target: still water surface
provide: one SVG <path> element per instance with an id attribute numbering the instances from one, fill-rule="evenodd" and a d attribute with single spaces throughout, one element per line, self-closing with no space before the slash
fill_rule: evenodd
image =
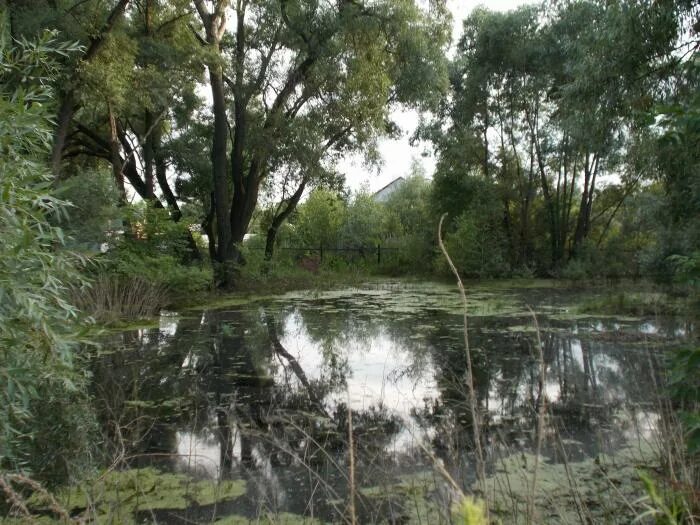
<path id="1" fill-rule="evenodd" d="M 131 330 L 108 337 L 94 366 L 94 393 L 99 405 L 107 444 L 131 467 L 153 466 L 198 478 L 245 480 L 245 495 L 230 500 L 144 514 L 168 522 L 203 522 L 229 515 L 251 518 L 267 515 L 297 515 L 344 523 L 349 501 L 348 415 L 353 424 L 356 500 L 359 522 L 409 523 L 429 505 L 440 506 L 450 495 L 439 489 L 432 466 L 440 460 L 459 483 L 468 488 L 474 481 L 473 443 L 465 377 L 466 368 L 460 299 L 453 285 L 391 282 L 327 292 L 298 292 L 243 301 L 207 310 L 164 313 L 157 328 Z M 537 406 L 543 398 L 548 408 L 542 461 L 552 465 L 614 454 L 632 441 L 654 440 L 659 392 L 658 366 L 664 351 L 693 337 L 693 324 L 677 319 L 614 317 L 576 314 L 576 305 L 586 294 L 551 288 L 481 285 L 470 288 L 469 338 L 473 354 L 478 405 L 484 421 L 483 437 L 488 473 L 495 473 L 503 457 L 523 457 L 534 448 Z M 535 326 L 528 307 L 535 311 L 541 331 L 546 381 L 540 389 Z M 431 490 L 391 492 L 407 480 L 434 478 Z"/>

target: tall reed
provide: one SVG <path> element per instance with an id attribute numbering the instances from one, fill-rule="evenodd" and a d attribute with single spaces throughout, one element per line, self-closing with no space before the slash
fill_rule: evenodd
<path id="1" fill-rule="evenodd" d="M 73 290 L 73 297 L 74 303 L 80 310 L 101 322 L 115 322 L 121 320 L 135 320 L 150 317 L 157 314 L 168 302 L 168 290 L 164 285 L 156 284 L 140 277 L 100 274 L 94 279 L 89 287 Z"/>

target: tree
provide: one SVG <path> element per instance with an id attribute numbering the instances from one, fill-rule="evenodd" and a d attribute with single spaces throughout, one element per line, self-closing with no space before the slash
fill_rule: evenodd
<path id="1" fill-rule="evenodd" d="M 414 272 L 418 268 L 426 269 L 431 267 L 434 255 L 437 222 L 431 206 L 431 196 L 432 186 L 424 177 L 425 173 L 421 165 L 414 161 L 404 183 L 392 193 L 384 204 L 383 231 L 382 244 L 398 249 L 384 258 L 383 268 Z"/>
<path id="2" fill-rule="evenodd" d="M 592 232 L 610 222 L 624 200 L 639 183 L 640 173 L 629 163 L 634 145 L 639 139 L 643 115 L 660 91 L 659 71 L 664 69 L 678 36 L 680 7 L 653 3 L 605 4 L 589 0 L 552 5 L 526 6 L 503 14 L 477 8 L 464 22 L 464 33 L 452 64 L 451 79 L 455 97 L 444 105 L 434 124 L 424 131 L 434 141 L 443 165 L 452 170 L 463 164 L 462 176 L 467 177 L 476 169 L 496 182 L 503 209 L 503 228 L 508 241 L 512 266 L 532 266 L 536 261 L 541 271 L 556 272 L 570 259 L 580 255 Z M 623 188 L 617 205 L 595 211 L 595 202 L 601 192 L 600 180 L 606 176 L 620 177 Z M 546 249 L 550 253 L 548 262 L 536 255 Z M 534 230 L 543 222 L 547 227 L 542 233 Z M 640 39 L 640 26 L 646 38 Z"/>
<path id="3" fill-rule="evenodd" d="M 64 151 L 74 115 L 79 106 L 78 95 L 81 85 L 81 69 L 95 60 L 104 47 L 110 35 L 123 17 L 131 0 L 119 0 L 105 13 L 103 8 L 92 5 L 76 12 L 75 6 L 60 6 L 55 2 L 47 2 L 43 5 L 23 0 L 9 0 L 8 5 L 11 18 L 10 26 L 14 31 L 27 32 L 33 30 L 34 34 L 44 27 L 54 28 L 64 31 L 69 38 L 75 38 L 84 43 L 84 53 L 80 56 L 73 55 L 69 57 L 70 66 L 66 68 L 68 72 L 63 83 L 64 89 L 58 94 L 60 101 L 57 111 L 51 154 L 51 165 L 54 176 L 58 178 L 61 172 Z M 42 25 L 34 26 L 37 22 Z"/>
<path id="4" fill-rule="evenodd" d="M 318 188 L 312 192 L 300 208 L 294 223 L 297 238 L 302 246 L 313 248 L 321 246 L 332 247 L 338 247 L 341 239 L 341 233 L 346 214 L 346 204 L 336 192 L 322 188 Z"/>
<path id="5" fill-rule="evenodd" d="M 342 182 L 341 177 L 330 169 L 324 167 L 320 159 L 314 159 L 307 166 L 303 167 L 290 162 L 290 165 L 283 167 L 282 171 L 268 178 L 266 182 L 267 192 L 274 200 L 276 192 L 280 193 L 279 200 L 267 208 L 264 213 L 264 229 L 266 230 L 265 259 L 269 262 L 273 256 L 278 233 L 283 225 L 297 208 L 305 191 L 308 187 L 317 188 L 324 188 L 332 190 L 339 190 Z"/>
<path id="6" fill-rule="evenodd" d="M 208 65 L 213 117 L 212 144 L 213 215 L 216 221 L 216 255 L 221 286 L 232 286 L 234 279 L 233 268 L 240 259 L 239 245 L 248 229 L 263 181 L 280 166 L 288 163 L 290 150 L 284 147 L 286 141 L 298 136 L 304 137 L 297 151 L 307 154 L 309 144 L 328 148 L 340 141 L 360 145 L 385 128 L 386 114 L 391 103 L 415 104 L 437 94 L 444 83 L 442 79 L 443 49 L 448 37 L 444 4 L 435 3 L 435 16 L 424 13 L 409 0 L 376 2 L 368 6 L 347 0 L 327 5 L 290 0 L 264 1 L 237 0 L 232 8 L 236 18 L 229 46 L 226 20 L 229 4 L 227 0 L 216 0 L 211 8 L 202 0 L 195 0 L 204 35 L 199 37 L 209 52 Z M 229 98 L 233 109 L 229 123 Z"/>
<path id="7" fill-rule="evenodd" d="M 656 265 L 665 266 L 676 279 L 697 283 L 700 279 L 700 183 L 700 155 L 697 146 L 700 140 L 700 67 L 698 63 L 700 42 L 696 41 L 689 61 L 678 65 L 674 73 L 678 80 L 675 89 L 667 99 L 668 104 L 661 108 L 661 119 L 659 123 L 663 131 L 658 140 L 657 158 L 660 177 L 665 189 L 665 201 L 660 218 L 662 226 L 659 236 L 660 251 Z"/>

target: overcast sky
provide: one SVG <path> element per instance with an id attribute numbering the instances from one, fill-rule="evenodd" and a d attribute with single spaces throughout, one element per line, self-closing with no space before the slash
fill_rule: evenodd
<path id="1" fill-rule="evenodd" d="M 356 155 L 345 159 L 339 164 L 338 169 L 345 174 L 347 185 L 353 190 L 357 190 L 367 185 L 370 191 L 376 191 L 386 185 L 399 176 L 405 176 L 409 171 L 413 159 L 417 159 L 424 167 L 427 174 L 431 175 L 434 171 L 435 161 L 427 144 L 420 144 L 412 147 L 409 143 L 409 138 L 415 129 L 418 121 L 418 115 L 414 112 L 395 112 L 391 117 L 403 130 L 402 137 L 397 140 L 381 140 L 379 148 L 383 161 L 379 169 L 371 169 L 365 166 L 361 155 Z M 534 0 L 491 0 L 487 1 L 469 0 L 448 0 L 448 5 L 452 12 L 454 19 L 453 40 L 457 39 L 461 33 L 462 21 L 476 6 L 483 5 L 492 10 L 506 11 L 525 3 L 530 3 Z"/>

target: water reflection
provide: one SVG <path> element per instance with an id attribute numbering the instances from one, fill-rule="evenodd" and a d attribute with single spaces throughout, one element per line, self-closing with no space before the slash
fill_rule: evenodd
<path id="1" fill-rule="evenodd" d="M 441 288 L 432 296 L 422 289 L 424 308 L 415 302 L 416 290 L 349 291 L 312 297 L 295 296 L 189 316 L 164 315 L 159 328 L 119 333 L 104 344 L 109 352 L 94 361 L 94 391 L 99 403 L 106 455 L 129 465 L 157 464 L 199 476 L 248 478 L 247 512 L 254 515 L 262 509 L 291 512 L 332 517 L 342 513 L 347 494 L 348 414 L 352 414 L 359 487 L 371 487 L 422 468 L 424 458 L 416 443 L 425 439 L 458 479 L 467 484 L 473 475 L 471 416 L 467 395 L 461 317 L 455 308 L 453 291 Z M 507 315 L 483 314 L 472 319 L 470 337 L 474 355 L 475 387 L 484 425 L 482 439 L 491 465 L 503 454 L 532 449 L 539 402 L 547 403 L 548 413 L 544 453 L 550 461 L 576 460 L 615 450 L 635 432 L 649 433 L 655 427 L 654 394 L 650 386 L 657 383 L 659 347 L 689 333 L 689 326 L 666 320 L 567 318 L 550 296 L 539 297 L 547 313 L 540 313 L 546 382 L 541 389 L 531 319 L 520 303 L 507 304 Z M 378 512 L 361 497 L 360 513 Z"/>

